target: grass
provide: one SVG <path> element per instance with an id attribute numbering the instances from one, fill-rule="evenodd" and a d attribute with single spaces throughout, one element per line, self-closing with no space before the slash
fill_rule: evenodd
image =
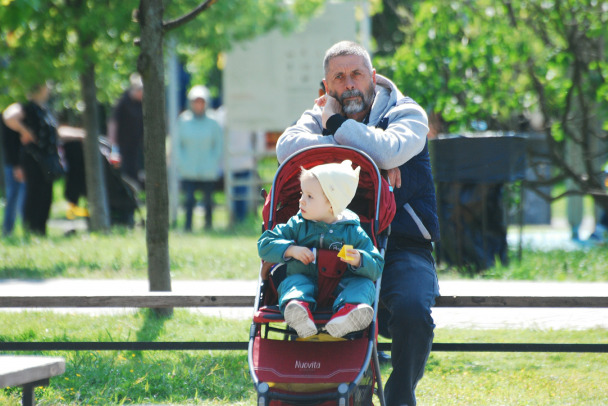
<path id="1" fill-rule="evenodd" d="M 137 228 L 133 230 L 117 229 L 108 235 L 83 233 L 67 237 L 61 235 L 42 238 L 32 236 L 28 238 L 14 237 L 2 240 L 0 247 L 0 278 L 25 278 L 42 279 L 46 278 L 147 279 L 147 255 L 144 230 Z M 259 225 L 254 219 L 236 231 L 217 230 L 212 232 L 187 234 L 179 231 L 170 232 L 170 253 L 172 278 L 176 280 L 209 279 L 256 279 L 259 266 L 256 245 Z M 525 248 L 522 261 L 518 261 L 513 251 L 509 265 L 498 264 L 474 277 L 483 279 L 506 280 L 608 281 L 608 275 L 604 264 L 608 263 L 608 250 L 601 246 L 575 251 L 554 250 L 547 252 L 536 252 Z M 441 265 L 438 270 L 440 280 L 463 277 L 455 270 Z"/>
<path id="2" fill-rule="evenodd" d="M 132 230 L 120 229 L 113 230 L 109 235 L 80 233 L 72 236 L 54 235 L 44 238 L 33 236 L 27 237 L 14 237 L 3 239 L 0 249 L 0 278 L 72 278 L 143 279 L 147 278 L 147 254 L 144 229 L 137 228 Z M 259 266 L 256 243 L 258 236 L 251 231 L 256 226 L 252 225 L 249 229 L 243 228 L 229 233 L 221 230 L 203 234 L 199 232 L 190 234 L 174 230 L 170 235 L 170 253 L 172 277 L 176 279 L 256 279 Z"/>
<path id="3" fill-rule="evenodd" d="M 59 355 L 66 358 L 66 373 L 51 380 L 50 387 L 35 389 L 39 405 L 95 405 L 160 404 L 195 405 L 253 405 L 255 394 L 249 375 L 245 351 L 93 351 L 76 352 L 48 352 L 44 355 Z M 425 405 L 598 405 L 608 398 L 608 388 L 605 384 L 605 354 L 499 353 L 450 353 L 432 352 L 424 376 L 417 391 L 419 403 Z M 130 313 L 95 316 L 42 312 L 0 313 L 0 341 L 247 341 L 249 321 L 226 320 L 194 314 L 186 310 L 176 310 L 172 318 L 160 319 L 144 310 Z M 608 343 L 604 330 L 569 331 L 437 329 L 435 342 L 531 342 Z M 15 406 L 19 404 L 20 388 L 0 389 L 0 405 Z M 392 369 L 384 366 L 381 374 L 386 379 Z"/>

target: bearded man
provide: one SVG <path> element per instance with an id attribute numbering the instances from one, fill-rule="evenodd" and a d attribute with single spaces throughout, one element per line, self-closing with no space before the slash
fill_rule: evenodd
<path id="1" fill-rule="evenodd" d="M 358 44 L 346 40 L 333 45 L 326 53 L 323 63 L 325 77 L 323 81 L 327 94 L 316 100 L 314 108 L 306 111 L 296 123 L 284 131 L 276 144 L 277 159 L 282 162 L 293 153 L 310 146 L 319 145 L 341 145 L 353 147 L 367 153 L 379 168 L 387 171 L 389 183 L 395 187 L 394 195 L 398 210 L 391 225 L 380 292 L 379 330 L 382 335 L 392 338 L 391 359 L 393 370 L 384 388 L 388 406 L 416 405 L 415 388 L 422 376 L 431 349 L 435 326 L 430 313 L 439 289 L 431 245 L 440 238 L 434 187 L 427 144 L 428 120 L 426 113 L 414 100 L 403 95 L 392 81 L 376 73 L 366 50 Z"/>

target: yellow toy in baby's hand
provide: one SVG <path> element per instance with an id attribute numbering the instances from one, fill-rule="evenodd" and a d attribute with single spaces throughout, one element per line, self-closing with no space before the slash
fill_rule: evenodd
<path id="1" fill-rule="evenodd" d="M 346 260 L 350 260 L 354 258 L 352 257 L 347 255 L 347 250 L 352 249 L 353 249 L 353 246 L 351 245 L 343 245 L 340 251 L 337 255 L 337 256 Z"/>

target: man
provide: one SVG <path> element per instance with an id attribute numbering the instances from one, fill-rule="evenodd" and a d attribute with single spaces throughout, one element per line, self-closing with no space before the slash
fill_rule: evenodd
<path id="1" fill-rule="evenodd" d="M 294 125 L 286 129 L 277 142 L 277 158 L 281 162 L 294 152 L 313 145 L 334 144 L 349 146 L 365 151 L 380 168 L 388 171 L 389 182 L 395 187 L 394 192 L 398 210 L 393 221 L 386 254 L 380 295 L 383 308 L 379 315 L 380 333 L 393 339 L 391 351 L 393 371 L 386 384 L 386 399 L 389 406 L 416 405 L 415 388 L 422 375 L 432 344 L 434 327 L 431 310 L 439 291 L 431 243 L 438 240 L 439 232 L 435 195 L 427 145 L 428 120 L 425 111 L 409 97 L 404 97 L 391 81 L 376 73 L 366 50 L 358 44 L 344 41 L 334 45 L 325 53 L 324 64 L 326 95 L 318 99 L 314 108 L 305 112 Z"/>
<path id="2" fill-rule="evenodd" d="M 108 125 L 108 137 L 112 147 L 112 159 L 120 164 L 121 173 L 136 182 L 143 186 L 143 180 L 140 176 L 140 172 L 143 168 L 143 110 L 142 106 L 143 94 L 143 83 L 139 74 L 135 73 L 130 76 L 130 86 L 128 90 L 124 92 L 115 107 Z"/>

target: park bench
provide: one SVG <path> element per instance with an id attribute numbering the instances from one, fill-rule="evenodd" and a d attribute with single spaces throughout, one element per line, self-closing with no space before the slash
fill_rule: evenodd
<path id="1" fill-rule="evenodd" d="M 225 308 L 253 308 L 255 299 L 253 296 L 211 296 L 179 295 L 168 292 L 152 292 L 140 295 L 116 296 L 88 295 L 84 296 L 0 296 L 0 308 L 180 308 L 212 307 Z M 1 342 L 0 351 L 102 350 L 246 350 L 248 342 Z M 579 297 L 567 296 L 563 297 L 551 296 L 442 296 L 437 299 L 435 307 L 504 308 L 608 308 L 608 296 Z M 439 351 L 560 352 L 608 352 L 608 344 L 558 344 L 554 343 L 540 344 L 512 343 L 433 343 L 432 351 Z M 390 343 L 379 343 L 378 350 L 390 350 Z"/>
<path id="2" fill-rule="evenodd" d="M 34 388 L 41 386 L 48 386 L 50 378 L 61 374 L 65 372 L 65 362 L 63 358 L 57 357 L 31 356 L 18 356 L 0 355 L 0 388 L 21 386 L 23 390 L 22 395 L 22 406 L 33 406 L 35 403 L 35 397 Z"/>

